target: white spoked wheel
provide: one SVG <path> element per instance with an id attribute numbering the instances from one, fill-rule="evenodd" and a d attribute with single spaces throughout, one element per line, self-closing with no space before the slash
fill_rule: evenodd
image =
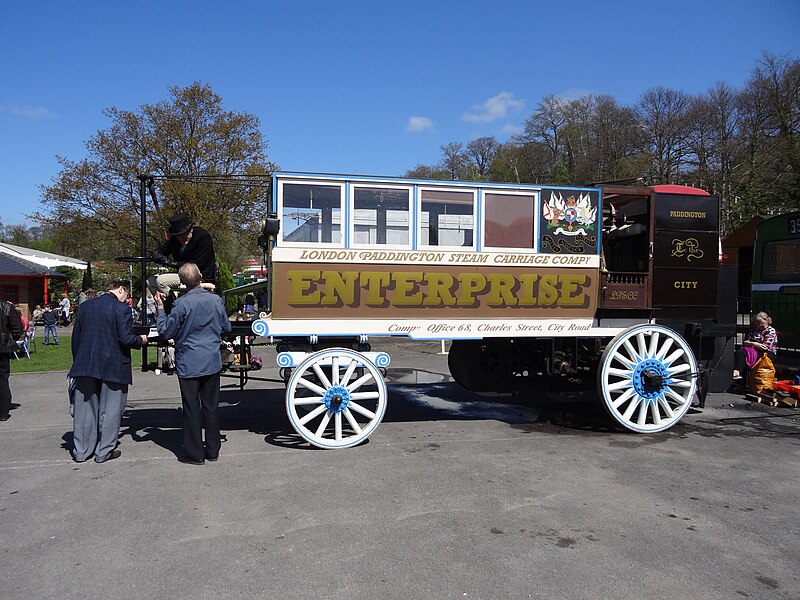
<path id="1" fill-rule="evenodd" d="M 367 438 L 375 429 L 383 418 L 386 406 L 387 391 L 385 382 L 378 368 L 362 354 L 348 349 L 334 348 L 320 351 L 309 356 L 294 370 L 287 385 L 286 398 L 287 414 L 296 432 L 311 444 L 321 448 L 344 448 L 354 446 Z"/>
<path id="2" fill-rule="evenodd" d="M 598 388 L 605 407 L 615 420 L 629 430 L 642 433 L 652 433 L 666 430 L 679 421 L 690 408 L 697 384 L 697 364 L 691 348 L 677 333 L 668 328 L 657 325 L 643 325 L 626 330 L 613 339 L 602 355 L 598 377 Z"/>

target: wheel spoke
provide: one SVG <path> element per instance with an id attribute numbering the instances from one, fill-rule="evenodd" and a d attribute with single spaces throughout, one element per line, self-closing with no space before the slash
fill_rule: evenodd
<path id="1" fill-rule="evenodd" d="M 692 385 L 692 381 L 690 380 L 670 380 L 668 383 L 669 386 L 681 387 L 686 388 L 690 388 Z"/>
<path id="2" fill-rule="evenodd" d="M 682 405 L 686 403 L 687 399 L 683 396 L 677 393 L 668 386 L 665 389 L 665 394 L 671 397 L 675 400 Z"/>
<path id="3" fill-rule="evenodd" d="M 352 400 L 361 400 L 376 399 L 380 397 L 380 393 L 377 391 L 369 391 L 365 392 L 356 392 L 351 394 L 350 396 Z"/>
<path id="4" fill-rule="evenodd" d="M 646 358 L 646 344 L 645 335 L 643 331 L 638 333 L 636 337 L 637 341 L 638 352 L 638 356 L 642 358 Z"/>
<path id="5" fill-rule="evenodd" d="M 339 368 L 339 356 L 334 356 L 332 360 L 332 364 L 331 381 L 332 385 L 334 386 L 339 384 L 339 375 L 340 377 Z"/>
<path id="6" fill-rule="evenodd" d="M 372 373 L 368 372 L 366 374 L 354 382 L 346 388 L 349 392 L 352 392 L 360 387 L 367 382 L 374 379 Z"/>
<path id="7" fill-rule="evenodd" d="M 655 356 L 658 345 L 659 337 L 659 333 L 660 332 L 656 331 L 652 333 L 648 350 L 648 356 L 651 357 Z"/>
<path id="8" fill-rule="evenodd" d="M 659 409 L 659 402 L 650 402 L 650 410 L 652 418 L 653 425 L 658 426 L 662 425 L 662 421 Z"/>
<path id="9" fill-rule="evenodd" d="M 335 431 L 334 436 L 336 441 L 341 441 L 342 437 L 342 416 L 341 412 L 336 412 L 334 419 L 334 423 Z"/>
<path id="10" fill-rule="evenodd" d="M 303 398 L 295 398 L 293 402 L 295 406 L 312 405 L 319 404 L 324 401 L 324 397 L 307 397 Z"/>
<path id="11" fill-rule="evenodd" d="M 300 425 L 304 425 L 318 416 L 327 410 L 327 407 L 323 404 L 322 404 L 299 419 Z"/>
<path id="12" fill-rule="evenodd" d="M 302 386 L 323 396 L 326 394 L 327 390 L 312 382 L 300 377 L 296 383 Z"/>
<path id="13" fill-rule="evenodd" d="M 633 361 L 631 364 L 637 363 L 642 357 L 638 355 L 636 351 L 633 347 L 629 340 L 626 339 L 623 344 L 623 346 L 628 352 L 628 357 Z M 623 355 L 619 354 L 616 356 L 619 357 Z"/>
<path id="14" fill-rule="evenodd" d="M 627 378 L 631 378 L 633 374 L 633 370 L 627 370 L 612 368 L 611 367 L 607 369 L 608 376 L 609 375 L 617 376 Z"/>
<path id="15" fill-rule="evenodd" d="M 323 436 L 331 417 L 330 411 L 327 411 L 323 417 L 314 435 L 319 438 Z"/>
<path id="16" fill-rule="evenodd" d="M 635 392 L 634 388 L 632 386 L 612 402 L 612 408 L 617 409 L 629 399 Z"/>
<path id="17" fill-rule="evenodd" d="M 350 379 L 358 364 L 357 360 L 351 360 L 344 374 L 340 380 L 340 385 L 344 386 L 346 387 Z"/>
<path id="18" fill-rule="evenodd" d="M 634 401 L 631 402 L 625 412 L 622 416 L 625 421 L 629 421 L 634 412 L 639 405 L 642 401 L 641 397 L 637 395 Z"/>
<path id="19" fill-rule="evenodd" d="M 633 384 L 630 379 L 626 379 L 607 386 L 606 389 L 610 392 L 620 390 L 626 388 L 632 388 Z"/>
<path id="20" fill-rule="evenodd" d="M 671 364 L 681 356 L 685 356 L 685 352 L 679 348 L 668 357 L 662 361 L 668 368 Z"/>
<path id="21" fill-rule="evenodd" d="M 687 364 L 682 364 L 669 370 L 669 375 L 671 376 L 691 370 L 691 365 Z"/>
<path id="22" fill-rule="evenodd" d="M 357 422 L 348 407 L 344 409 L 344 414 L 350 426 L 358 436 L 363 432 L 360 426 Z"/>
<path id="23" fill-rule="evenodd" d="M 361 414 L 371 419 L 375 418 L 375 413 L 365 408 L 357 403 L 351 401 L 347 407 Z"/>
<path id="24" fill-rule="evenodd" d="M 332 386 L 330 382 L 327 377 L 322 370 L 319 363 L 315 362 L 312 366 L 315 373 L 324 387 L 328 389 Z"/>
<path id="25" fill-rule="evenodd" d="M 670 337 L 667 337 L 663 344 L 659 350 L 656 356 L 661 361 L 673 344 L 674 340 Z"/>
<path id="26" fill-rule="evenodd" d="M 666 414 L 666 416 L 670 419 L 674 418 L 674 413 L 672 409 L 669 404 L 663 396 L 659 396 L 658 401 L 659 404 L 662 408 Z"/>
<path id="27" fill-rule="evenodd" d="M 646 425 L 646 419 L 649 408 L 650 403 L 645 399 L 643 399 L 639 406 L 637 421 L 637 425 L 642 426 Z"/>

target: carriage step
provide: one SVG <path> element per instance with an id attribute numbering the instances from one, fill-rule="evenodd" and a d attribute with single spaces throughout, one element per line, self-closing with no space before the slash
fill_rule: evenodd
<path id="1" fill-rule="evenodd" d="M 305 352 L 282 352 L 277 355 L 276 362 L 279 367 L 295 368 L 312 354 Z M 363 352 L 359 354 L 367 359 L 376 366 L 382 368 L 388 367 L 391 361 L 390 355 L 385 352 Z M 321 360 L 318 364 L 321 366 L 331 366 L 332 362 L 333 356 Z"/>

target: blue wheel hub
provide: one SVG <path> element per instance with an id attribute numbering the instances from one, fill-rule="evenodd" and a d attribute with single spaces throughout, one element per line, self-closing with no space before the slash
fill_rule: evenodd
<path id="1" fill-rule="evenodd" d="M 667 369 L 660 360 L 652 358 L 648 358 L 639 363 L 636 367 L 633 374 L 633 385 L 635 390 L 640 396 L 649 400 L 654 400 L 661 395 L 669 380 Z"/>
<path id="2" fill-rule="evenodd" d="M 323 399 L 324 402 L 329 411 L 335 413 L 339 413 L 343 411 L 350 402 L 350 394 L 346 388 L 339 385 L 335 385 L 328 389 Z"/>

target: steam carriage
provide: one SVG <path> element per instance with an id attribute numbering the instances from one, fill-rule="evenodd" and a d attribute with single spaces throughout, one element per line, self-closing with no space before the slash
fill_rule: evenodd
<path id="1" fill-rule="evenodd" d="M 451 376 L 459 385 L 477 392 L 559 388 L 592 381 L 612 419 L 632 432 L 661 432 L 678 422 L 689 409 L 701 375 L 700 361 L 710 361 L 718 351 L 718 338 L 730 335 L 736 324 L 722 326 L 718 312 L 719 214 L 718 199 L 692 187 L 611 185 L 585 188 L 276 172 L 272 182 L 273 215 L 266 222 L 260 243 L 267 254 L 270 304 L 267 316 L 252 323 L 252 332 L 275 341 L 287 388 L 286 405 L 291 424 L 302 437 L 318 447 L 339 448 L 356 445 L 373 433 L 385 412 L 387 393 L 382 371 L 392 360 L 385 352 L 372 352 L 369 337 L 382 336 L 452 340 L 448 360 Z"/>

